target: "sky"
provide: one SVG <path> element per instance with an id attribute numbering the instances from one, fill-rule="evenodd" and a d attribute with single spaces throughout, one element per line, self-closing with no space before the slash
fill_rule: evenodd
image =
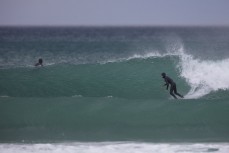
<path id="1" fill-rule="evenodd" d="M 229 26 L 229 0 L 0 0 L 0 26 L 11 25 L 29 25 L 42 26 L 46 25 L 50 26 L 54 25 L 60 26 L 64 26 L 68 25 L 73 26 L 120 26 L 124 25 L 132 26 L 130 25 L 139 26 L 155 26 L 161 25 L 165 26 L 176 25 L 185 25 L 189 26 L 194 25 L 210 25 Z"/>

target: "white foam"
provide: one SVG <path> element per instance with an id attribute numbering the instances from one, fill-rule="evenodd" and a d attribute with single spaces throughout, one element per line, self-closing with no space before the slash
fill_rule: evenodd
<path id="1" fill-rule="evenodd" d="M 0 149 L 1 153 L 16 153 L 14 152 L 21 153 L 61 153 L 65 152 L 70 153 L 179 153 L 188 153 L 205 152 L 228 153 L 229 151 L 229 144 L 227 143 L 149 143 L 127 142 L 102 142 L 92 143 L 88 142 L 84 143 L 76 142 L 78 143 L 74 143 L 42 144 L 0 144 Z"/>
<path id="2" fill-rule="evenodd" d="M 107 96 L 105 97 L 107 98 L 113 98 L 113 96 L 111 95 Z"/>
<path id="3" fill-rule="evenodd" d="M 156 51 L 154 52 L 150 52 L 142 54 L 134 54 L 131 56 L 126 59 L 128 60 L 140 58 L 145 59 L 153 57 L 162 57 L 163 55 Z"/>
<path id="4" fill-rule="evenodd" d="M 182 48 L 178 51 L 180 59 L 179 67 L 181 72 L 181 76 L 185 78 L 188 83 L 191 87 L 191 89 L 187 95 L 184 97 L 189 98 L 198 98 L 210 93 L 210 92 L 220 90 L 225 90 L 229 89 L 229 59 L 219 60 L 217 61 L 194 59 L 194 57 L 185 53 Z"/>
<path id="5" fill-rule="evenodd" d="M 72 97 L 76 98 L 80 98 L 84 96 L 80 95 L 73 95 Z"/>
<path id="6" fill-rule="evenodd" d="M 161 54 L 157 51 L 151 51 L 153 52 L 148 52 L 140 54 L 138 53 L 133 54 L 126 57 L 123 57 L 111 58 L 107 60 L 103 60 L 98 63 L 102 64 L 113 63 L 117 62 L 121 62 L 128 61 L 134 59 L 144 59 L 157 57 L 161 57 L 166 56 L 165 54 Z"/>

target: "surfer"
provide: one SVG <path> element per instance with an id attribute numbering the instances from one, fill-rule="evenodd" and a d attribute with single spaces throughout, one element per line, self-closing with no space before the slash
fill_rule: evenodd
<path id="1" fill-rule="evenodd" d="M 38 61 L 39 62 L 34 65 L 36 66 L 43 66 L 43 61 L 41 57 Z"/>
<path id="2" fill-rule="evenodd" d="M 168 87 L 165 89 L 169 90 L 168 89 L 170 83 L 170 93 L 176 100 L 177 98 L 173 93 L 173 92 L 180 97 L 183 98 L 183 96 L 181 94 L 177 93 L 176 84 L 170 77 L 166 76 L 166 74 L 164 72 L 161 74 L 162 76 L 163 79 L 164 77 L 165 85 L 163 85 Z"/>

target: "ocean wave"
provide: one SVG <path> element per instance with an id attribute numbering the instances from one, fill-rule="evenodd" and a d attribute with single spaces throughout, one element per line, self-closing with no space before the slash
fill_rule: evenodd
<path id="1" fill-rule="evenodd" d="M 185 94 L 185 99 L 194 99 L 203 97 L 213 92 L 229 89 L 229 83 L 227 78 L 229 78 L 229 59 L 219 60 L 215 61 L 211 60 L 200 60 L 185 52 L 185 49 L 181 48 L 175 51 L 162 54 L 156 52 L 152 52 L 144 54 L 136 54 L 127 58 L 111 61 L 107 61 L 102 64 L 83 64 L 79 65 L 71 64 L 61 64 L 45 66 L 38 69 L 29 67 L 27 68 L 2 69 L 1 72 L 2 73 L 1 80 L 4 89 L 2 89 L 2 95 L 8 95 L 13 97 L 23 95 L 27 97 L 33 96 L 37 97 L 50 96 L 69 96 L 80 95 L 84 97 L 105 97 L 111 95 L 115 97 L 126 98 L 161 98 L 165 96 L 165 94 L 159 92 L 158 89 L 163 82 L 160 75 L 162 72 L 166 72 L 170 76 L 178 83 L 178 90 Z M 36 80 L 39 78 L 43 78 L 43 80 Z M 34 88 L 35 85 L 38 88 Z"/>

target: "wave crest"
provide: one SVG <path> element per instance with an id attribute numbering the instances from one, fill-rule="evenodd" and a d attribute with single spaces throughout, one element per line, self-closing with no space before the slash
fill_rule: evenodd
<path id="1" fill-rule="evenodd" d="M 213 91 L 224 90 L 228 90 L 229 88 L 229 66 L 228 68 L 229 62 L 229 58 L 221 60 L 213 61 L 215 60 L 202 60 L 194 58 L 193 56 L 186 53 L 185 52 L 183 47 L 181 47 L 177 52 L 178 57 L 179 55 L 179 61 L 180 59 L 178 66 L 180 70 L 180 73 L 181 77 L 185 78 L 185 79 L 191 88 L 190 90 L 185 97 L 188 98 L 199 98 L 208 94 Z"/>

